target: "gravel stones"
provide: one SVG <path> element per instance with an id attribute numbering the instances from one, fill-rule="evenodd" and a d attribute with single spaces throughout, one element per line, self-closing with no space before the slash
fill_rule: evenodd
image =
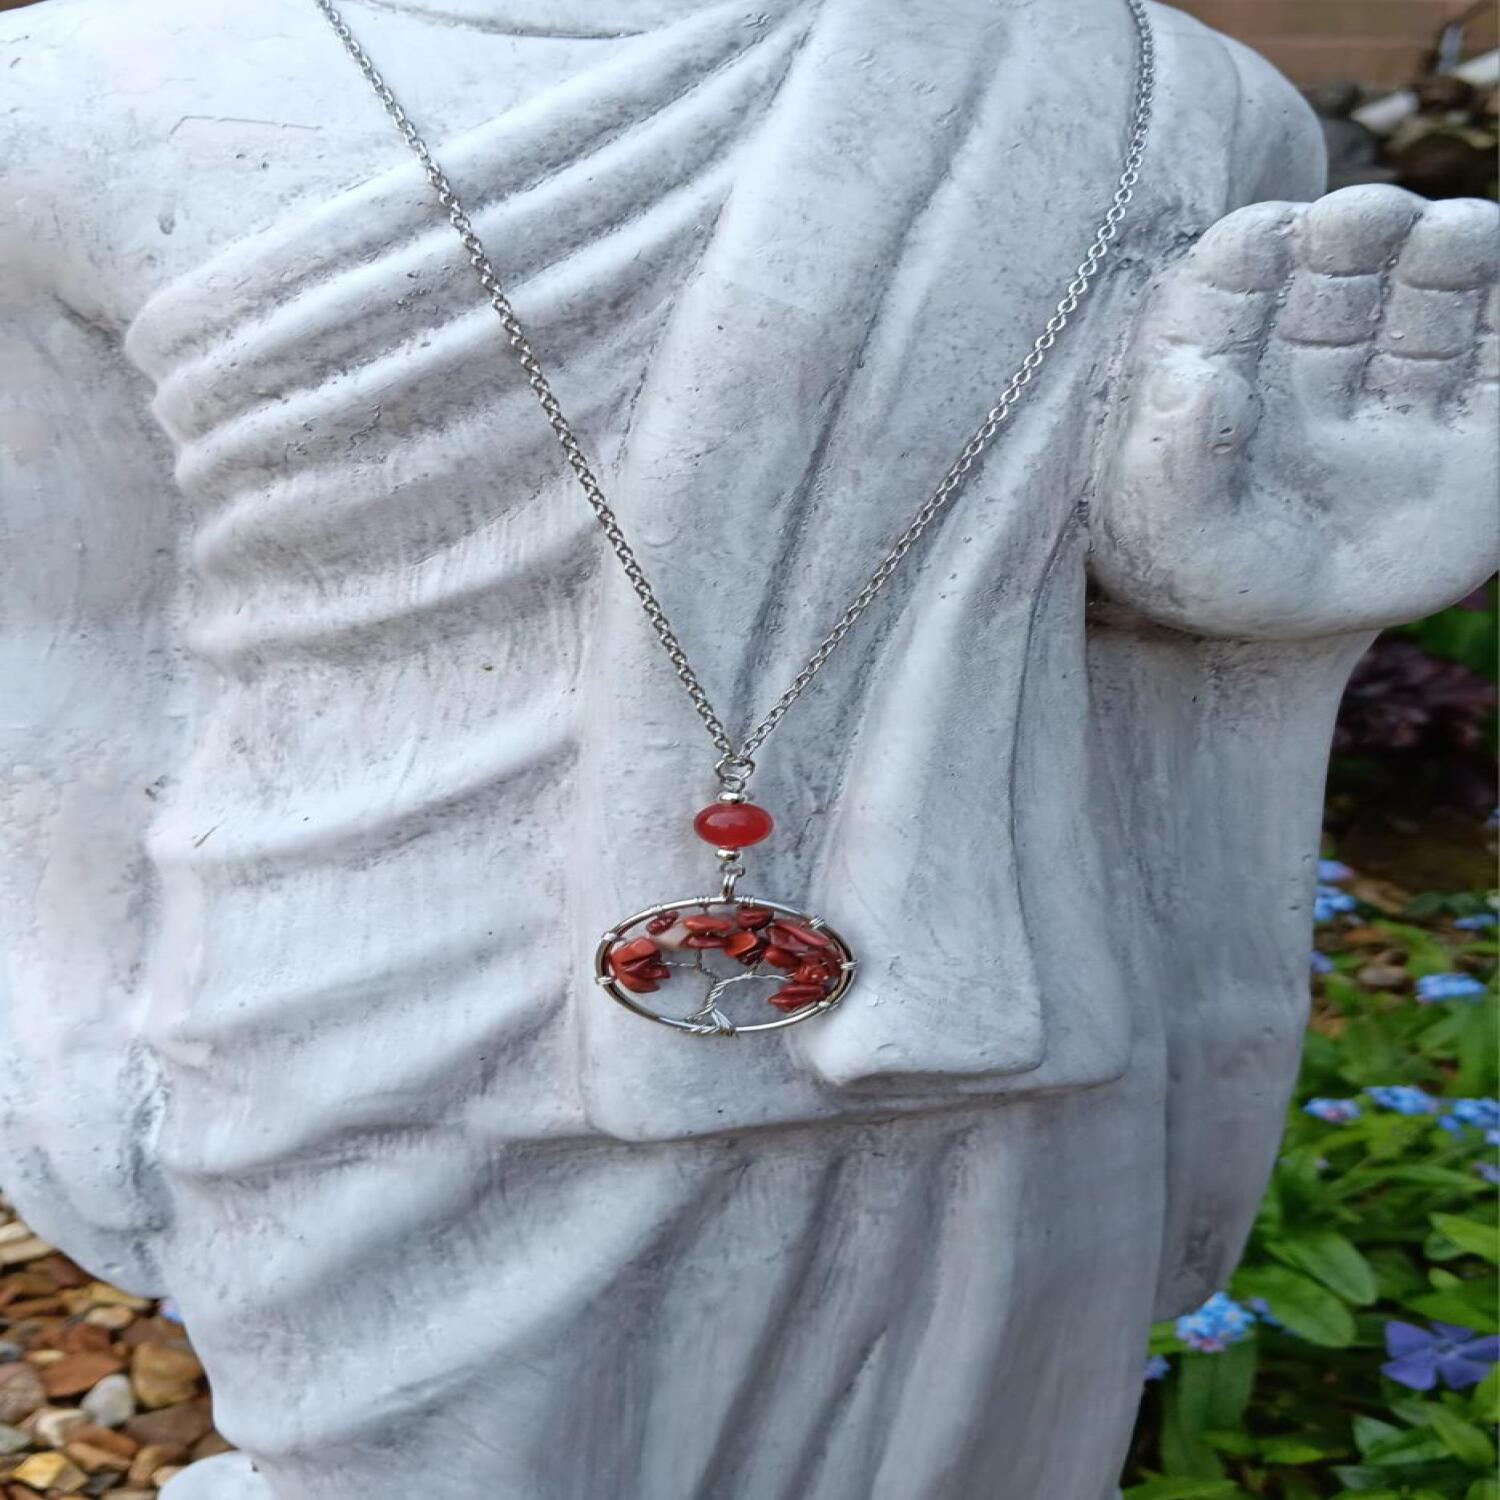
<path id="1" fill-rule="evenodd" d="M 173 1305 L 138 1296 L 93 1278 L 31 1231 L 0 1197 L 0 1500 L 34 1500 L 102 1496 L 107 1500 L 155 1500 L 161 1486 L 187 1466 L 232 1448 L 215 1430 L 204 1374 Z"/>
<path id="2" fill-rule="evenodd" d="M 12 1425 L 19 1423 L 46 1404 L 46 1391 L 39 1374 L 30 1364 L 18 1362 L 0 1366 L 0 1422 Z"/>
<path id="3" fill-rule="evenodd" d="M 106 1429 L 120 1428 L 136 1411 L 136 1399 L 129 1379 L 123 1374 L 116 1373 L 106 1376 L 95 1385 L 82 1400 L 81 1408 L 90 1421 Z"/>

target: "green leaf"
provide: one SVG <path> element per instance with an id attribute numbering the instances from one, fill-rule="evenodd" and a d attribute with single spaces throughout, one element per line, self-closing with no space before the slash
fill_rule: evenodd
<path id="1" fill-rule="evenodd" d="M 1205 1429 L 1199 1435 L 1200 1439 L 1213 1450 L 1231 1457 L 1248 1458 L 1257 1456 L 1260 1446 L 1252 1435 L 1242 1430 Z"/>
<path id="2" fill-rule="evenodd" d="M 1227 1431 L 1239 1427 L 1253 1388 L 1257 1358 L 1255 1341 L 1247 1339 L 1219 1353 L 1188 1352 L 1181 1357 L 1178 1387 L 1180 1419 L 1189 1430 L 1199 1434 L 1209 1430 Z"/>
<path id="3" fill-rule="evenodd" d="M 1450 1451 L 1431 1426 L 1422 1428 L 1397 1430 L 1393 1435 L 1379 1439 L 1361 1452 L 1366 1465 L 1378 1467 L 1405 1466 L 1429 1461 L 1445 1457 Z"/>
<path id="4" fill-rule="evenodd" d="M 1321 1460 L 1346 1456 L 1348 1452 L 1348 1443 L 1324 1443 L 1298 1436 L 1282 1436 L 1265 1439 L 1261 1445 L 1260 1455 L 1266 1463 L 1293 1465 L 1301 1465 Z"/>
<path id="5" fill-rule="evenodd" d="M 1203 1441 L 1200 1426 L 1194 1426 L 1194 1417 L 1199 1415 L 1191 1402 L 1185 1413 L 1180 1376 L 1165 1386 L 1159 1447 L 1162 1467 L 1168 1477 L 1201 1480 L 1218 1480 L 1224 1478 L 1224 1465 L 1212 1448 Z"/>
<path id="6" fill-rule="evenodd" d="M 1458 1070 L 1451 1080 L 1451 1087 L 1459 1096 L 1478 1097 L 1492 1093 L 1495 1076 L 1495 1026 L 1492 1002 L 1483 1002 L 1463 1010 L 1464 1023 L 1458 1051 Z"/>
<path id="7" fill-rule="evenodd" d="M 1176 1354 L 1184 1348 L 1175 1335 L 1175 1321 L 1166 1321 L 1152 1325 L 1148 1342 L 1148 1353 L 1153 1355 L 1160 1354 Z"/>
<path id="8" fill-rule="evenodd" d="M 1463 1291 L 1436 1292 L 1405 1300 L 1404 1305 L 1428 1318 L 1469 1328 L 1480 1334 L 1489 1334 L 1498 1331 L 1492 1298 L 1486 1299 L 1483 1289 L 1472 1291 L 1466 1285 Z"/>
<path id="9" fill-rule="evenodd" d="M 1230 1481 L 1169 1478 L 1160 1478 L 1126 1489 L 1123 1493 L 1123 1500 L 1240 1500 L 1244 1493 Z"/>
<path id="10" fill-rule="evenodd" d="M 1473 1392 L 1470 1399 L 1470 1411 L 1475 1420 L 1491 1425 L 1500 1424 L 1500 1364 L 1496 1364 Z"/>
<path id="11" fill-rule="evenodd" d="M 1427 1165 L 1409 1165 L 1365 1169 L 1347 1174 L 1343 1182 L 1358 1188 L 1377 1189 L 1388 1184 L 1398 1184 L 1430 1187 L 1472 1196 L 1486 1195 L 1488 1190 L 1479 1179 L 1453 1169 Z"/>
<path id="12" fill-rule="evenodd" d="M 1493 1264 L 1500 1264 L 1500 1229 L 1465 1217 L 1443 1213 L 1431 1213 L 1428 1218 L 1445 1238 L 1468 1253 L 1480 1256 Z"/>
<path id="13" fill-rule="evenodd" d="M 1353 1435 L 1356 1446 L 1361 1455 L 1367 1455 L 1371 1448 L 1377 1444 L 1401 1433 L 1402 1429 L 1373 1417 L 1361 1414 L 1354 1417 L 1352 1425 Z"/>
<path id="14" fill-rule="evenodd" d="M 1384 1247 L 1370 1250 L 1366 1255 L 1375 1272 L 1381 1297 L 1397 1299 L 1407 1295 L 1420 1295 L 1426 1290 L 1426 1286 L 1406 1253 L 1398 1249 Z"/>
<path id="15" fill-rule="evenodd" d="M 1346 1236 L 1330 1228 L 1301 1229 L 1267 1243 L 1266 1250 L 1278 1260 L 1309 1275 L 1347 1301 L 1358 1306 L 1367 1306 L 1375 1301 L 1378 1294 L 1374 1270 L 1364 1256 Z"/>
<path id="16" fill-rule="evenodd" d="M 1401 1500 L 1399 1493 L 1388 1487 L 1388 1476 L 1377 1470 L 1367 1469 L 1362 1466 L 1338 1466 L 1333 1469 L 1334 1476 L 1347 1487 L 1335 1500 L 1344 1500 L 1345 1496 L 1359 1496 L 1361 1500 Z"/>
<path id="17" fill-rule="evenodd" d="M 1437 1406 L 1429 1413 L 1430 1425 L 1448 1451 L 1455 1457 L 1472 1466 L 1487 1471 L 1493 1470 L 1496 1460 L 1496 1450 L 1489 1437 L 1479 1428 L 1445 1407 Z"/>
<path id="18" fill-rule="evenodd" d="M 1347 1348 L 1355 1338 L 1355 1323 L 1347 1305 L 1312 1279 L 1286 1266 L 1248 1266 L 1235 1275 L 1234 1284 L 1241 1297 L 1265 1299 L 1271 1313 L 1289 1331 L 1313 1343 L 1332 1348 Z"/>
<path id="19" fill-rule="evenodd" d="M 1394 1395 L 1387 1403 L 1387 1409 L 1399 1421 L 1410 1427 L 1419 1427 L 1427 1425 L 1430 1412 L 1435 1404 L 1414 1394 L 1408 1395 Z"/>
<path id="20" fill-rule="evenodd" d="M 1475 1481 L 1468 1489 L 1465 1500 L 1500 1500 L 1500 1482 L 1492 1477 L 1487 1477 Z"/>

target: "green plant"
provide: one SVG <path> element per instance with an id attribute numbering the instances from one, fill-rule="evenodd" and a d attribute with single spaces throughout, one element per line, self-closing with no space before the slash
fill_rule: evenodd
<path id="1" fill-rule="evenodd" d="M 1476 895 L 1428 899 L 1400 921 L 1377 918 L 1325 885 L 1316 999 L 1285 1143 L 1241 1264 L 1223 1297 L 1190 1318 L 1156 1328 L 1150 1349 L 1165 1377 L 1149 1386 L 1125 1492 L 1126 1500 L 1319 1500 L 1336 1495 L 1376 1500 L 1500 1500 L 1494 1437 L 1500 1386 L 1497 1374 L 1497 1166 L 1495 932 L 1488 909 Z"/>

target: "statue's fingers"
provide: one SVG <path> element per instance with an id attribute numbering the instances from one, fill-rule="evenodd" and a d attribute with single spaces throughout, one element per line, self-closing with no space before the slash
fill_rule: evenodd
<path id="1" fill-rule="evenodd" d="M 1428 205 L 1414 224 L 1397 259 L 1390 290 L 1375 337 L 1375 352 L 1365 372 L 1364 389 L 1385 405 L 1435 414 L 1459 398 L 1471 368 L 1485 291 L 1496 279 L 1496 207 L 1471 200 L 1446 200 Z"/>
<path id="2" fill-rule="evenodd" d="M 1481 309 L 1473 359 L 1470 372 L 1470 387 L 1461 398 L 1471 410 L 1482 410 L 1487 418 L 1493 422 L 1496 414 L 1496 404 L 1500 399 L 1500 284 L 1492 284 L 1485 294 Z"/>
<path id="3" fill-rule="evenodd" d="M 1190 350 L 1207 359 L 1223 361 L 1245 375 L 1253 373 L 1263 350 L 1270 319 L 1290 269 L 1289 230 L 1297 210 L 1296 205 L 1267 203 L 1240 210 L 1210 228 L 1186 256 L 1167 272 L 1152 303 L 1147 326 L 1155 346 Z"/>
<path id="4" fill-rule="evenodd" d="M 1420 211 L 1421 199 L 1394 188 L 1359 188 L 1338 192 L 1309 206 L 1296 218 L 1291 235 L 1293 269 L 1284 295 L 1276 311 L 1264 371 L 1268 388 L 1281 387 L 1302 410 L 1339 418 L 1349 412 L 1377 333 L 1389 270 L 1407 233 Z"/>

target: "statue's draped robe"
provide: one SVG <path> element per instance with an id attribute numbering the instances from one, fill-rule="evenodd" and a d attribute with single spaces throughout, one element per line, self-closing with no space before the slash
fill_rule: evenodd
<path id="1" fill-rule="evenodd" d="M 1290 693 L 1272 661 L 1120 627 L 1090 655 L 1086 585 L 1088 479 L 1129 316 L 1151 270 L 1217 216 L 1275 185 L 1258 149 L 1201 106 L 1255 112 L 1264 81 L 1176 22 L 1161 29 L 1162 68 L 1215 69 L 1215 87 L 1164 93 L 1145 181 L 1109 270 L 967 488 L 764 750 L 754 790 L 780 822 L 744 887 L 823 912 L 860 952 L 859 984 L 839 1013 L 773 1038 L 705 1043 L 641 1024 L 595 991 L 588 963 L 598 933 L 627 912 L 710 886 L 713 860 L 687 829 L 714 757 L 592 519 L 421 174 L 394 146 L 365 183 L 287 215 L 158 290 L 128 330 L 192 516 L 181 750 L 150 833 L 153 926 L 131 1059 L 157 1232 L 132 1247 L 179 1296 L 220 1382 L 221 1426 L 251 1448 L 271 1445 L 241 1359 L 296 1368 L 308 1451 L 342 1456 L 330 1500 L 421 1472 L 429 1495 L 547 1500 L 616 1492 L 598 1478 L 618 1469 L 652 1500 L 973 1500 L 1098 1500 L 1125 1439 L 1156 1278 L 1206 1292 L 1243 1227 L 1245 1193 L 1214 1194 L 1211 1133 L 1240 1134 L 1264 1166 L 1295 1034 L 1317 767 L 1281 766 L 1268 746 L 1224 780 L 1256 692 Z M 709 13 L 641 38 L 600 66 L 438 147 L 716 705 L 739 727 L 772 703 L 998 395 L 1080 259 L 1118 173 L 1133 62 L 1128 16 L 1076 48 L 1068 16 L 1049 11 L 1053 67 L 1040 74 L 1004 7 L 962 7 L 944 34 L 898 5 L 847 1 L 778 6 L 746 25 Z M 1190 983 L 1179 951 L 1197 822 L 1212 803 L 1224 846 L 1200 856 L 1262 861 L 1266 909 L 1219 914 L 1246 942 L 1198 932 Z M 1071 137 L 1073 170 L 1047 203 L 1014 196 L 1006 164 L 1044 133 Z M 424 1422 L 389 1425 L 343 1371 L 384 1359 Z M 531 1414 L 536 1447 L 476 1455 L 493 1404 Z M 1204 1006 L 1209 1045 L 1172 1055 L 1173 1010 Z M 313 1484 L 302 1450 L 264 1455 L 290 1494 Z M 222 1275 L 208 1247 L 227 1232 L 264 1246 Z M 1261 1049 L 1239 1093 L 1225 1075 L 1244 1032 Z M 1196 128 L 1224 142 L 1178 166 L 1173 136 Z M 274 1304 L 304 1338 L 257 1332 L 257 1308 Z M 389 1290 L 382 1312 L 340 1290 L 360 1280 Z M 1239 1027 L 1214 1008 L 1223 982 L 1246 1012 Z M 1317 676 L 1297 714 L 1331 711 Z M 1168 1144 L 1168 1122 L 1187 1109 L 1193 1140 Z M 1067 1417 L 1055 1445 L 1017 1439 Z M 349 108 L 375 108 L 351 68 Z"/>

